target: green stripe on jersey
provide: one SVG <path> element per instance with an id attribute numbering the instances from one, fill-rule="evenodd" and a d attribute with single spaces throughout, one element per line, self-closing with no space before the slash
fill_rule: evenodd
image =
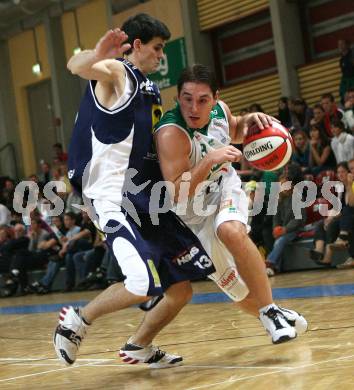
<path id="1" fill-rule="evenodd" d="M 196 129 L 188 128 L 186 123 L 181 113 L 179 104 L 177 103 L 173 109 L 166 112 L 155 126 L 153 131 L 156 132 L 160 127 L 165 126 L 170 124 L 175 125 L 181 127 L 187 131 L 190 138 L 192 139 L 195 131 L 197 131 L 205 135 L 208 133 L 208 127 L 210 123 L 213 119 L 226 119 L 224 111 L 221 107 L 220 103 L 218 103 L 212 108 L 209 119 L 209 123 L 205 127 L 201 129 Z"/>

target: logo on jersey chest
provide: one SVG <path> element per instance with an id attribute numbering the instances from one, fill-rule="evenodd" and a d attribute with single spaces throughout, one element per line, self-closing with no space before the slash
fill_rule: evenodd
<path id="1" fill-rule="evenodd" d="M 141 93 L 143 94 L 154 95 L 155 93 L 153 87 L 153 82 L 147 79 L 146 81 L 141 82 L 139 88 Z"/>

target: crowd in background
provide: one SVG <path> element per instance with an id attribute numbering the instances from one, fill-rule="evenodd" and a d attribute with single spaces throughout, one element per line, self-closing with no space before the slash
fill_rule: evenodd
<path id="1" fill-rule="evenodd" d="M 61 268 L 65 268 L 64 285 L 63 292 L 101 288 L 115 282 L 122 281 L 123 277 L 117 263 L 107 249 L 104 236 L 95 226 L 84 209 L 76 206 L 83 203 L 81 198 L 72 190 L 67 173 L 67 155 L 60 144 L 54 144 L 53 149 L 53 161 L 49 163 L 44 161 L 40 162 L 40 173 L 30 175 L 28 179 L 36 183 L 39 189 L 37 207 L 32 210 L 27 221 L 22 215 L 14 210 L 13 206 L 15 183 L 12 179 L 8 178 L 3 181 L 0 194 L 0 276 L 2 276 L 2 286 L 0 290 L 0 297 L 6 297 L 12 296 L 17 293 L 24 294 L 30 293 L 45 294 L 49 293 Z M 65 185 L 66 191 L 56 193 L 62 199 L 65 207 L 62 214 L 57 216 L 51 216 L 49 201 L 44 197 L 43 190 L 46 184 L 51 181 L 62 181 Z M 33 275 L 29 278 L 30 270 L 43 270 L 41 277 L 36 280 Z"/>
<path id="2" fill-rule="evenodd" d="M 252 238 L 265 254 L 267 270 L 269 277 L 281 271 L 282 256 L 285 247 L 289 242 L 299 238 L 309 225 L 313 230 L 314 248 L 310 253 L 310 259 L 323 266 L 331 266 L 334 250 L 348 250 L 348 258 L 337 268 L 354 268 L 354 245 L 353 241 L 354 219 L 354 89 L 348 88 L 343 97 L 343 104 L 337 104 L 332 93 L 324 93 L 314 107 L 309 107 L 302 98 L 280 97 L 278 105 L 278 119 L 290 131 L 293 141 L 293 152 L 290 163 L 278 171 L 272 172 L 261 172 L 252 168 L 245 159 L 236 168 L 243 181 L 248 183 L 246 187 L 250 200 L 253 205 L 258 181 L 266 184 L 264 206 L 261 212 L 250 221 Z M 295 185 L 302 180 L 309 180 L 316 183 L 318 192 L 315 204 L 304 210 L 302 217 L 295 219 L 291 202 Z M 341 200 L 342 210 L 339 215 L 322 218 L 318 211 L 319 205 L 329 203 L 322 195 L 321 188 L 324 182 L 339 180 L 343 185 L 344 191 L 337 194 Z M 292 189 L 281 191 L 277 212 L 273 217 L 266 214 L 271 182 L 293 181 Z M 251 112 L 263 111 L 259 104 L 254 104 L 242 110 L 241 115 Z"/>
<path id="3" fill-rule="evenodd" d="M 354 225 L 354 89 L 348 89 L 343 96 L 343 104 L 337 104 L 331 92 L 323 94 L 318 103 L 310 108 L 302 98 L 280 97 L 277 117 L 283 125 L 289 129 L 293 139 L 294 148 L 291 160 L 284 168 L 274 172 L 261 172 L 254 169 L 244 160 L 235 167 L 244 182 L 250 209 L 257 200 L 257 189 L 259 181 L 265 183 L 265 196 L 262 211 L 248 220 L 252 228 L 250 236 L 264 256 L 268 275 L 272 276 L 281 271 L 282 257 L 286 244 L 308 234 L 310 224 L 314 244 L 309 260 L 330 267 L 334 250 L 347 250 L 348 258 L 338 267 L 347 268 L 354 267 L 353 229 Z M 107 249 L 104 236 L 94 225 L 85 211 L 75 205 L 82 204 L 81 198 L 72 190 L 67 173 L 67 155 L 60 144 L 54 144 L 52 162 L 41 161 L 39 173 L 30 175 L 28 179 L 36 183 L 40 189 L 37 208 L 32 211 L 27 222 L 12 208 L 16 183 L 7 177 L 0 186 L 0 296 L 5 297 L 29 293 L 46 294 L 50 292 L 61 268 L 65 269 L 64 292 L 101 288 L 124 279 L 117 263 Z M 300 218 L 295 218 L 291 202 L 296 190 L 295 185 L 304 179 L 314 181 L 318 188 L 318 198 L 314 204 L 318 207 L 327 202 L 321 195 L 321 187 L 326 180 L 338 180 L 343 183 L 344 192 L 339 193 L 343 209 L 338 216 L 322 217 L 317 211 L 316 218 L 309 208 L 303 210 Z M 65 205 L 63 214 L 52 218 L 48 213 L 49 202 L 43 194 L 43 187 L 52 180 L 64 182 L 66 191 L 58 193 Z M 291 188 L 282 191 L 275 215 L 268 215 L 267 210 L 271 183 L 292 181 Z M 263 112 L 262 107 L 256 103 L 241 111 L 241 115 L 250 112 Z M 30 270 L 43 270 L 40 278 L 29 277 Z"/>

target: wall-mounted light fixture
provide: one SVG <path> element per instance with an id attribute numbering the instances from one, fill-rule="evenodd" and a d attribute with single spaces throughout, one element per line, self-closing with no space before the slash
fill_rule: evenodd
<path id="1" fill-rule="evenodd" d="M 74 17 L 74 21 L 76 36 L 77 46 L 73 49 L 73 53 L 76 54 L 82 51 L 83 49 L 83 47 L 81 43 L 79 28 L 78 20 L 77 15 L 76 9 L 74 9 L 73 12 Z"/>
<path id="2" fill-rule="evenodd" d="M 35 28 L 32 28 L 34 44 L 35 52 L 36 63 L 32 66 L 32 73 L 39 77 L 40 75 L 41 77 L 42 71 L 41 64 L 39 58 L 39 54 L 37 38 L 36 32 Z"/>

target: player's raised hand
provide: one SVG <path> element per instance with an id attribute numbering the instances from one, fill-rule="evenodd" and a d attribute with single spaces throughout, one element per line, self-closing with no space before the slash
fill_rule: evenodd
<path id="1" fill-rule="evenodd" d="M 125 52 L 130 49 L 131 45 L 128 43 L 124 43 L 128 37 L 126 33 L 118 28 L 107 31 L 105 35 L 100 39 L 96 45 L 95 49 L 96 57 L 100 59 L 107 59 L 111 58 L 122 57 Z"/>
<path id="2" fill-rule="evenodd" d="M 242 157 L 242 152 L 233 146 L 229 145 L 230 146 L 223 147 L 219 149 L 216 149 L 208 153 L 206 157 L 210 159 L 211 159 L 212 163 L 215 164 L 221 164 L 227 162 L 239 162 Z"/>
<path id="3" fill-rule="evenodd" d="M 256 113 L 251 113 L 246 115 L 246 123 L 248 127 L 255 123 L 260 129 L 264 129 L 264 128 L 272 125 L 272 122 L 276 122 L 280 123 L 280 121 L 274 117 L 271 116 L 260 112 L 254 112 Z"/>

